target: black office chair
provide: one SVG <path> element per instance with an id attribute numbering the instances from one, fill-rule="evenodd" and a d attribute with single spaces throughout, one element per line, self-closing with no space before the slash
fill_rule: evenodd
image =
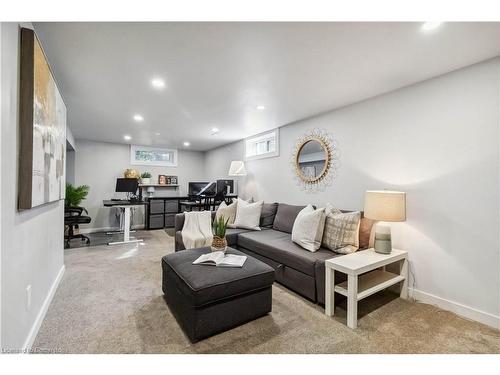
<path id="1" fill-rule="evenodd" d="M 79 238 L 83 241 L 86 241 L 86 244 L 90 244 L 90 239 L 86 236 L 82 234 L 74 234 L 74 228 L 78 228 L 80 224 L 88 224 L 91 222 L 91 218 L 88 216 L 82 216 L 83 211 L 88 215 L 88 213 L 86 209 L 82 207 L 65 207 L 65 218 L 64 223 L 68 228 L 67 234 L 65 234 L 65 248 L 70 248 L 70 242 L 72 239 Z"/>
<path id="2" fill-rule="evenodd" d="M 201 196 L 200 202 L 201 208 L 206 211 L 215 211 L 216 209 L 216 197 L 214 196 L 203 196 L 202 198 Z"/>
<path id="3" fill-rule="evenodd" d="M 217 205 L 215 196 L 209 196 L 199 195 L 201 196 L 196 196 L 196 200 L 183 201 L 179 202 L 182 211 L 193 211 L 193 207 L 198 211 L 210 211 L 215 210 Z"/>
<path id="4" fill-rule="evenodd" d="M 198 208 L 196 209 L 201 210 L 200 202 L 197 195 L 189 195 L 187 201 L 180 201 L 179 204 L 181 212 L 188 211 L 192 211 L 194 207 L 195 208 Z"/>
<path id="5" fill-rule="evenodd" d="M 218 191 L 215 196 L 215 205 L 217 206 L 221 204 L 221 203 L 226 201 L 225 196 L 225 191 Z"/>

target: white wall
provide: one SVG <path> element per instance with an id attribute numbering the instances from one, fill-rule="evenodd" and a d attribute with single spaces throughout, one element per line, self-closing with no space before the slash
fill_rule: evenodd
<path id="1" fill-rule="evenodd" d="M 1 71 L 2 73 L 2 29 L 3 27 L 1 22 L 0 25 L 0 140 L 2 139 L 2 123 L 3 123 L 1 114 L 3 111 L 3 103 L 2 99 L 3 95 L 2 91 L 3 84 Z M 1 200 L 2 192 L 2 178 L 0 172 L 0 283 L 2 279 L 2 243 L 2 211 L 2 198 Z M 0 348 L 2 348 L 2 307 L 1 294 L 2 292 L 0 284 Z M 1 167 L 2 153 L 2 146 L 0 141 L 0 165 Z"/>
<path id="2" fill-rule="evenodd" d="M 66 129 L 66 139 L 70 146 L 69 149 L 74 150 L 76 149 L 76 141 L 69 126 L 67 126 Z"/>
<path id="3" fill-rule="evenodd" d="M 18 134 L 19 42 L 19 25 L 15 23 L 1 23 L 1 137 L 0 141 L 1 163 L 1 232 L 1 340 L 2 348 L 11 349 L 19 349 L 29 347 L 33 340 L 64 269 L 63 262 L 63 201 L 49 204 L 22 212 L 17 211 Z M 31 308 L 26 307 L 26 288 L 29 284 L 32 288 Z"/>
<path id="4" fill-rule="evenodd" d="M 68 147 L 68 143 L 67 141 L 66 158 L 65 163 L 66 183 L 75 184 L 75 157 L 76 151 L 74 150 L 70 150 Z"/>
<path id="5" fill-rule="evenodd" d="M 123 172 L 128 168 L 134 168 L 141 172 L 148 171 L 152 173 L 152 182 L 156 182 L 159 174 L 172 175 L 178 176 L 180 188 L 176 190 L 172 189 L 156 189 L 155 196 L 183 195 L 187 194 L 187 185 L 189 181 L 203 181 L 206 177 L 204 169 L 204 154 L 200 152 L 178 150 L 178 167 L 157 167 L 130 165 L 130 145 L 81 140 L 77 140 L 77 150 L 75 154 L 75 185 L 89 185 L 90 189 L 88 197 L 82 204 L 88 211 L 92 219 L 91 224 L 81 226 L 82 231 L 97 230 L 105 230 L 118 227 L 119 223 L 116 216 L 116 209 L 103 207 L 102 200 L 106 199 L 124 197 L 124 193 L 115 193 L 116 178 L 123 177 Z M 144 224 L 144 212 L 142 208 L 136 210 L 134 217 L 133 225 L 139 227 Z"/>
<path id="6" fill-rule="evenodd" d="M 393 240 L 395 246 L 409 251 L 414 279 L 415 296 L 492 325 L 499 325 L 500 308 L 499 255 L 499 122 L 500 59 L 496 58 L 458 71 L 313 118 L 289 125 L 280 129 L 280 157 L 247 162 L 248 177 L 241 179 L 244 195 L 266 200 L 301 204 L 330 202 L 343 209 L 362 209 L 364 190 L 389 188 L 407 191 L 407 223 L 393 223 Z M 314 194 L 303 193 L 294 183 L 290 160 L 290 154 L 295 141 L 311 128 L 325 128 L 337 139 L 342 157 L 337 179 L 325 192 Z M 207 152 L 205 167 L 210 178 L 225 177 L 230 161 L 243 159 L 243 141 Z"/>
<path id="7" fill-rule="evenodd" d="M 75 184 L 75 160 L 76 142 L 71 130 L 68 125 L 66 128 L 66 158 L 65 163 L 66 183 Z"/>

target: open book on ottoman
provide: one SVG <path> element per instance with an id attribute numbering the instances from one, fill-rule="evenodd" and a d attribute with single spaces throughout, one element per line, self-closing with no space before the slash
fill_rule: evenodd
<path id="1" fill-rule="evenodd" d="M 209 253 L 202 255 L 193 262 L 193 264 L 210 265 L 220 267 L 242 267 L 245 262 L 247 258 L 246 256 L 242 256 L 233 254 L 225 254 L 221 251 L 217 251 Z"/>

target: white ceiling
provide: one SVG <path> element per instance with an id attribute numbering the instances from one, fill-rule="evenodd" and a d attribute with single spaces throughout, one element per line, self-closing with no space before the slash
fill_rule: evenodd
<path id="1" fill-rule="evenodd" d="M 500 55 L 500 23 L 445 23 L 438 29 L 427 33 L 421 32 L 419 23 L 34 23 L 35 28 L 42 42 L 68 108 L 68 120 L 75 137 L 103 141 L 184 148 L 183 141 L 190 141 L 192 150 L 205 150 L 393 90 L 496 56 Z M 155 91 L 149 81 L 155 77 L 163 77 L 168 85 L 163 91 Z M 131 117 L 138 112 L 145 120 L 137 124 Z M 210 135 L 213 127 L 221 129 L 218 135 Z M 124 134 L 132 135 L 132 141 L 123 141 Z M 256 105 L 266 105 L 266 111 L 257 110 Z"/>

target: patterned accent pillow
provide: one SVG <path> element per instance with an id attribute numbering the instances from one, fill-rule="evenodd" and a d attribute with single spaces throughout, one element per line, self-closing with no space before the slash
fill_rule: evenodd
<path id="1" fill-rule="evenodd" d="M 359 231 L 361 218 L 361 214 L 359 211 L 355 212 L 343 213 L 336 209 L 329 209 L 330 213 L 326 217 L 324 232 L 323 233 L 322 246 L 338 253 L 346 254 L 355 252 L 359 247 Z"/>

